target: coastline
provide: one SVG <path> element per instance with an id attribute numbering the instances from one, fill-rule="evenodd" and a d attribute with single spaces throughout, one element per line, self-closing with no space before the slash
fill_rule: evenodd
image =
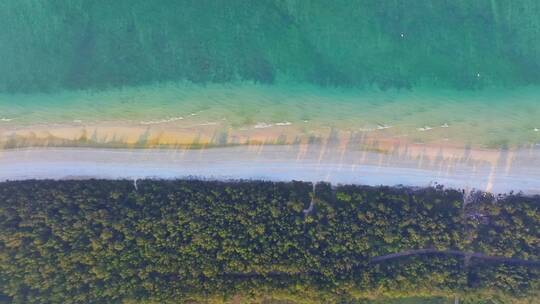
<path id="1" fill-rule="evenodd" d="M 423 88 L 381 91 L 376 89 L 326 88 L 311 85 L 291 84 L 260 85 L 240 82 L 227 85 L 212 84 L 205 86 L 182 82 L 99 90 L 62 91 L 38 94 L 0 94 L 0 148 L 60 146 L 65 147 L 145 148 L 236 145 L 250 143 L 266 143 L 293 144 L 327 140 L 331 137 L 363 139 L 372 142 L 393 142 L 493 149 L 522 147 L 540 142 L 540 126 L 536 121 L 540 111 L 536 105 L 540 86 L 526 86 L 515 88 L 488 88 L 476 91 Z"/>
<path id="2" fill-rule="evenodd" d="M 108 149 L 86 148 L 31 148 L 6 150 L 0 151 L 0 181 L 34 179 L 80 179 L 89 178 L 124 179 L 155 178 L 159 179 L 196 178 L 226 180 L 235 179 L 257 179 L 279 181 L 299 180 L 316 182 L 324 181 L 336 184 L 427 186 L 438 184 L 451 188 L 488 191 L 493 193 L 522 192 L 526 194 L 540 194 L 540 149 L 492 150 L 458 149 L 447 147 L 404 145 L 383 153 L 340 146 L 316 143 L 291 145 L 247 145 L 206 149 Z"/>
<path id="3" fill-rule="evenodd" d="M 364 149 L 384 152 L 392 150 L 396 145 L 413 145 L 459 149 L 493 150 L 508 149 L 527 149 L 538 145 L 538 141 L 522 141 L 511 144 L 503 140 L 489 144 L 467 138 L 469 131 L 446 125 L 422 128 L 406 131 L 386 125 L 379 125 L 375 128 L 364 129 L 340 127 L 322 124 L 314 121 L 294 122 L 285 121 L 276 123 L 261 122 L 244 126 L 232 126 L 226 121 L 210 122 L 202 118 L 191 118 L 183 121 L 171 120 L 148 125 L 131 121 L 112 121 L 32 124 L 5 123 L 0 125 L 0 150 L 22 148 L 54 147 L 125 148 L 147 148 L 193 149 L 257 144 L 278 145 L 317 144 L 347 145 L 355 149 Z M 450 133 L 459 133 L 463 136 L 450 136 Z"/>

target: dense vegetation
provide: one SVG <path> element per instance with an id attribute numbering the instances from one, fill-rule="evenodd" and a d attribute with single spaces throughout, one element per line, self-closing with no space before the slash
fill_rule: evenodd
<path id="1" fill-rule="evenodd" d="M 61 89 L 83 89 L 187 80 L 197 83 L 241 81 L 272 83 L 280 80 L 337 86 L 376 86 L 382 88 L 409 88 L 416 85 L 433 85 L 460 89 L 496 85 L 517 85 L 540 84 L 540 43 L 538 39 L 540 28 L 540 3 L 535 0 L 456 0 L 452 1 L 364 0 L 305 1 L 301 0 L 227 1 L 190 0 L 174 1 L 119 0 L 111 1 L 79 0 L 2 0 L 0 6 L 0 91 L 7 92 L 47 91 Z"/>
<path id="2" fill-rule="evenodd" d="M 428 303 L 445 303 L 446 299 L 457 296 L 465 303 L 487 303 L 528 301 L 538 295 L 540 284 L 540 267 L 536 264 L 517 264 L 447 254 L 443 251 L 476 252 L 531 261 L 540 261 L 540 198 L 512 195 L 494 198 L 484 194 L 474 196 L 464 207 L 463 192 L 438 188 L 415 189 L 382 187 L 317 185 L 314 192 L 311 183 L 229 182 L 185 180 L 169 181 L 143 180 L 135 184 L 131 181 L 88 180 L 84 181 L 38 181 L 6 182 L 0 184 L 0 301 L 18 303 L 174 303 L 212 301 L 256 301 L 272 303 L 269 299 L 277 299 L 279 303 L 378 303 L 373 297 L 434 296 Z M 406 256 L 380 261 L 373 258 L 415 249 L 436 248 L 436 253 Z"/>

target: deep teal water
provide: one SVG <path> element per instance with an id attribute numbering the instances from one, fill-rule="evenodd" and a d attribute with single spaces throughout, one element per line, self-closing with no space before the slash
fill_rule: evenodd
<path id="1" fill-rule="evenodd" d="M 64 89 L 99 89 L 126 85 L 130 86 L 167 81 L 189 80 L 196 83 L 229 82 L 234 80 L 267 83 L 295 81 L 324 86 L 374 86 L 382 88 L 413 88 L 419 85 L 460 89 L 473 89 L 488 86 L 507 86 L 540 84 L 540 2 L 533 0 L 502 1 L 498 0 L 413 1 L 401 0 L 384 1 L 368 0 L 305 1 L 283 0 L 250 1 L 246 0 L 218 1 L 117 0 L 112 1 L 71 0 L 4 0 L 0 4 L 0 92 L 31 92 Z"/>

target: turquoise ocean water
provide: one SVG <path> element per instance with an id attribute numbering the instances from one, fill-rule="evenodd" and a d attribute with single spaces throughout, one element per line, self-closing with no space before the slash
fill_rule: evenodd
<path id="1" fill-rule="evenodd" d="M 389 127 L 397 135 L 420 141 L 442 138 L 490 147 L 536 143 L 540 136 L 540 2 L 527 0 L 509 1 L 490 0 L 466 1 L 305 1 L 280 0 L 258 1 L 101 1 L 79 0 L 67 1 L 8 0 L 0 2 L 0 131 L 15 127 L 47 124 L 94 123 L 120 121 L 137 124 L 170 123 L 193 114 L 200 116 L 199 122 L 221 123 L 232 129 L 280 124 L 302 125 L 304 129 L 324 127 L 369 132 Z"/>

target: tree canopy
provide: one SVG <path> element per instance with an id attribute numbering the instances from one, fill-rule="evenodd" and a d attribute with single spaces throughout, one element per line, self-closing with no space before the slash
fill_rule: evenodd
<path id="1" fill-rule="evenodd" d="M 336 186 L 320 183 L 314 189 L 311 183 L 295 182 L 234 181 L 230 182 L 187 180 L 139 180 L 136 188 L 131 180 L 81 180 L 77 181 L 25 181 L 0 183 L 0 301 L 19 303 L 176 303 L 233 301 L 237 296 L 252 302 L 265 297 L 293 300 L 297 303 L 321 302 L 334 303 L 355 303 L 371 295 L 390 296 L 410 295 L 457 296 L 471 304 L 475 298 L 511 301 L 525 301 L 539 295 L 540 267 L 526 261 L 540 261 L 540 198 L 511 195 L 494 197 L 484 193 L 465 205 L 463 192 L 440 187 L 420 189 L 398 187 Z M 427 254 L 404 256 L 378 261 L 377 257 L 425 248 L 435 250 Z M 491 260 L 470 256 L 474 252 L 509 260 Z M 517 259 L 526 263 L 515 264 L 509 259 Z M 451 250 L 464 255 L 448 254 Z"/>

